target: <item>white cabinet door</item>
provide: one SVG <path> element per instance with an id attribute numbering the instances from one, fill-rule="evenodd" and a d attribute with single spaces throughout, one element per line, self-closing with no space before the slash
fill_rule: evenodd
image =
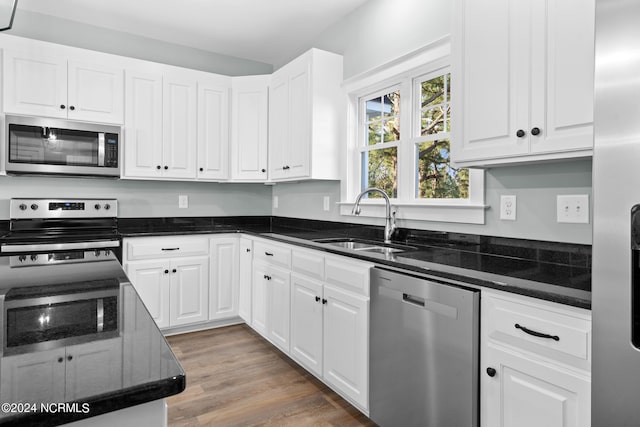
<path id="1" fill-rule="evenodd" d="M 312 143 L 311 124 L 311 89 L 310 85 L 311 61 L 311 55 L 306 55 L 286 65 L 273 74 L 270 92 L 269 118 L 270 166 L 270 179 L 283 179 L 310 176 L 310 147 Z"/>
<path id="2" fill-rule="evenodd" d="M 586 149 L 593 149 L 593 108 L 594 64 L 595 0 L 547 0 L 546 2 L 532 1 L 531 6 L 533 36 L 531 64 L 541 66 L 532 68 L 531 101 L 531 127 L 537 127 L 542 130 L 538 136 L 531 136 L 531 152 L 538 153 Z"/>
<path id="3" fill-rule="evenodd" d="M 289 145 L 289 106 L 289 94 L 288 75 L 285 70 L 276 71 L 272 76 L 269 92 L 269 179 L 280 179 L 286 177 L 286 171 L 285 166 L 287 159 L 286 149 Z"/>
<path id="4" fill-rule="evenodd" d="M 43 53 L 24 53 L 5 50 L 4 54 L 3 75 L 4 112 L 9 113 L 42 116 L 62 118 L 67 118 L 67 61 L 57 56 L 49 56 Z"/>
<path id="5" fill-rule="evenodd" d="M 193 257 L 191 258 L 177 258 L 172 260 L 170 270 L 171 281 L 170 304 L 170 326 L 175 326 L 208 320 L 208 294 L 209 284 L 208 277 L 209 257 Z"/>
<path id="6" fill-rule="evenodd" d="M 34 402 L 65 402 L 65 347 L 56 349 L 24 354 L 3 357 L 1 363 L 1 372 L 0 393 L 3 403 Z"/>
<path id="7" fill-rule="evenodd" d="M 118 124 L 122 124 L 124 120 L 124 72 L 122 68 L 117 68 L 96 64 L 73 61 L 68 61 L 68 119 Z"/>
<path id="8" fill-rule="evenodd" d="M 103 393 L 121 389 L 122 385 L 122 337 L 66 347 L 66 392 L 65 397 L 67 401 L 72 401 Z"/>
<path id="9" fill-rule="evenodd" d="M 197 128 L 197 150 L 198 166 L 197 177 L 201 180 L 224 180 L 228 178 L 229 152 L 229 87 L 215 82 L 205 82 L 199 81 L 197 87 L 198 113 Z"/>
<path id="10" fill-rule="evenodd" d="M 163 139 L 162 116 L 162 75 L 156 74 L 143 73 L 127 70 L 126 75 L 126 90 L 125 94 L 126 108 L 125 124 L 124 129 L 125 136 L 124 151 L 124 177 L 153 177 L 158 178 L 162 176 L 162 145 Z"/>
<path id="11" fill-rule="evenodd" d="M 507 0 L 491 0 L 480 3 L 468 0 L 457 0 L 455 14 L 456 18 L 454 49 L 455 65 L 453 78 L 453 105 L 462 112 L 452 120 L 452 160 L 464 164 L 495 164 L 538 159 L 551 159 L 589 155 L 592 148 L 593 122 L 594 1 L 525 0 L 514 3 Z"/>
<path id="12" fill-rule="evenodd" d="M 323 284 L 295 273 L 291 273 L 291 356 L 309 370 L 318 376 L 322 376 L 323 321 Z"/>
<path id="13" fill-rule="evenodd" d="M 209 320 L 230 318 L 238 315 L 238 290 L 239 285 L 238 281 L 239 269 L 239 243 L 237 237 L 216 237 L 210 239 L 210 273 L 209 296 Z"/>
<path id="14" fill-rule="evenodd" d="M 267 338 L 284 352 L 289 355 L 290 345 L 290 272 L 274 266 L 269 266 L 268 271 L 267 285 L 268 295 L 267 328 Z"/>
<path id="15" fill-rule="evenodd" d="M 324 297 L 327 302 L 324 309 L 324 324 L 323 379 L 343 394 L 364 408 L 368 408 L 368 335 L 369 303 L 368 298 L 357 296 L 329 286 L 324 286 Z"/>
<path id="16" fill-rule="evenodd" d="M 267 337 L 268 295 L 268 265 L 254 261 L 253 267 L 252 294 L 252 321 L 251 326 L 259 333 L 263 336 Z"/>
<path id="17" fill-rule="evenodd" d="M 312 134 L 311 83 L 311 60 L 303 62 L 294 62 L 289 70 L 288 83 L 288 125 L 289 129 L 287 141 L 285 148 L 285 172 L 287 178 L 306 177 L 310 175 L 310 151 L 312 143 L 321 143 L 312 140 Z M 340 160 L 336 158 L 336 162 Z"/>
<path id="18" fill-rule="evenodd" d="M 249 326 L 252 322 L 251 316 L 252 306 L 252 267 L 253 257 L 252 253 L 253 249 L 252 240 L 244 237 L 240 238 L 239 267 L 239 297 L 238 314 Z"/>
<path id="19" fill-rule="evenodd" d="M 270 76 L 258 76 L 234 77 L 232 81 L 231 155 L 231 179 L 242 181 L 267 181 L 267 175 L 268 113 L 269 106 L 268 99 L 268 84 Z"/>
<path id="20" fill-rule="evenodd" d="M 162 93 L 163 105 L 162 127 L 163 131 L 163 178 L 196 178 L 196 151 L 197 147 L 196 110 L 197 106 L 196 99 L 196 80 L 174 76 L 165 76 L 163 80 L 163 89 Z"/>
<path id="21" fill-rule="evenodd" d="M 590 381 L 584 377 L 565 370 L 553 368 L 547 364 L 539 363 L 532 359 L 490 346 L 485 353 L 484 365 L 493 368 L 496 372 L 493 378 L 482 372 L 481 388 L 482 410 L 482 425 L 500 427 L 587 427 L 591 425 L 590 392 Z"/>
<path id="22" fill-rule="evenodd" d="M 131 262 L 126 265 L 127 275 L 131 281 L 150 314 L 155 321 L 158 327 L 162 328 L 170 326 L 170 277 L 169 262 L 165 261 L 161 262 L 157 261 L 143 261 L 141 262 Z"/>

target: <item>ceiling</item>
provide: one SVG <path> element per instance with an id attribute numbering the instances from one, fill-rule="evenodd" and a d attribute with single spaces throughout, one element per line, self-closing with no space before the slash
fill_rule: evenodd
<path id="1" fill-rule="evenodd" d="M 283 63 L 296 55 L 326 29 L 369 0 L 140 0 L 19 0 L 17 8 L 71 20 L 222 54 L 273 64 Z"/>

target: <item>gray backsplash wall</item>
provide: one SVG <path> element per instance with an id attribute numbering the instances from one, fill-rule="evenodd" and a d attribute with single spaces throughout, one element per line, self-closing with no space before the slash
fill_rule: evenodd
<path id="1" fill-rule="evenodd" d="M 564 162 L 494 168 L 486 171 L 485 182 L 485 203 L 490 207 L 486 210 L 485 225 L 462 224 L 421 221 L 398 221 L 399 226 L 412 228 L 488 235 L 548 241 L 556 241 L 583 244 L 592 244 L 592 224 L 565 224 L 556 222 L 556 195 L 561 194 L 588 194 L 591 201 L 591 160 L 576 160 Z M 273 215 L 333 221 L 352 222 L 367 224 L 384 225 L 384 219 L 365 218 L 340 215 L 336 202 L 340 201 L 340 183 L 336 181 L 309 182 L 278 184 L 273 188 L 273 196 L 278 198 L 278 207 L 273 209 Z M 500 195 L 515 195 L 517 199 L 517 221 L 499 220 Z M 323 211 L 323 199 L 326 195 L 330 197 L 330 211 Z M 401 212 L 401 207 L 396 209 Z"/>
<path id="2" fill-rule="evenodd" d="M 116 198 L 119 202 L 119 217 L 202 216 L 253 215 L 271 215 L 271 188 L 262 184 L 225 184 L 198 182 L 177 182 L 68 178 L 54 177 L 50 178 L 42 177 L 6 176 L 0 178 L 0 220 L 9 219 L 9 199 L 24 197 L 51 198 Z M 178 195 L 189 195 L 189 206 L 186 210 L 178 208 Z"/>

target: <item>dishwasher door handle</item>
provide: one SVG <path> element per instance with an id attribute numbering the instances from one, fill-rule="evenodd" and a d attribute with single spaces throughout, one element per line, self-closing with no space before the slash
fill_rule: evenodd
<path id="1" fill-rule="evenodd" d="M 423 298 L 418 297 L 405 293 L 403 293 L 403 301 L 416 305 L 417 305 L 424 308 L 425 306 L 425 299 Z"/>

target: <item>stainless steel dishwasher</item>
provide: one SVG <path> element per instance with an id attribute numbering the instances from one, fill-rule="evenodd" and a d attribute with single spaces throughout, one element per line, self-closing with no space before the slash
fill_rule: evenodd
<path id="1" fill-rule="evenodd" d="M 382 427 L 392 426 L 449 427 L 477 427 L 479 423 L 479 385 L 478 381 L 479 357 L 479 291 L 464 287 L 436 282 L 380 268 L 373 268 L 371 275 L 370 337 L 370 418 Z"/>

